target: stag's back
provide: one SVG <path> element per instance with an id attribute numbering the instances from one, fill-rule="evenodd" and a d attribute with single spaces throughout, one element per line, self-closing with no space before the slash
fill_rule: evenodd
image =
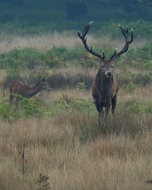
<path id="1" fill-rule="evenodd" d="M 14 81 L 10 84 L 9 89 L 10 93 L 15 93 L 20 95 L 24 95 L 25 94 L 25 90 L 26 91 L 30 88 L 21 81 Z"/>

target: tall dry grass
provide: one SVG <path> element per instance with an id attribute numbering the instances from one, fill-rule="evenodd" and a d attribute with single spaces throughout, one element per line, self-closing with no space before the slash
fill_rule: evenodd
<path id="1" fill-rule="evenodd" d="M 89 114 L 85 112 L 64 110 L 54 116 L 37 118 L 31 118 L 23 119 L 10 123 L 4 120 L 0 120 L 0 190 L 36 190 L 42 188 L 38 181 L 40 174 L 50 177 L 48 180 L 49 186 L 42 189 L 65 190 L 74 190 L 81 189 L 86 190 L 90 189 L 97 190 L 110 190 L 151 189 L 152 185 L 145 183 L 148 180 L 152 179 L 152 148 L 151 144 L 152 138 L 152 119 L 150 114 L 128 114 L 122 111 L 118 105 L 116 117 L 112 118 L 110 114 L 108 119 L 101 120 L 99 124 L 96 112 Z M 23 37 L 11 36 L 7 39 L 1 40 L 0 47 L 0 51 L 8 51 L 14 48 L 32 47 L 44 50 L 63 45 L 71 48 L 76 46 L 83 45 L 77 40 L 76 35 L 64 33 L 61 36 L 57 33 L 41 36 L 29 36 Z M 81 98 L 87 101 L 92 101 L 91 91 L 87 90 L 70 89 L 69 88 L 62 90 L 52 90 L 50 94 L 44 93 L 38 98 L 42 99 L 46 104 L 51 105 L 51 103 L 65 98 L 65 96 L 72 99 Z M 130 100 L 135 99 L 146 101 L 151 98 L 151 86 L 145 86 L 147 87 L 137 88 L 132 92 L 125 92 L 121 87 L 118 96 L 118 103 L 125 103 Z M 75 70 L 64 69 L 58 71 L 60 72 L 68 72 L 75 73 Z M 89 76 L 94 76 L 96 71 L 89 71 Z M 93 37 L 90 37 L 90 42 L 96 43 L 99 39 L 95 42 Z M 100 41 L 107 43 L 108 38 Z M 7 90 L 4 96 L 8 96 Z M 121 43 L 115 41 L 116 45 Z"/>
<path id="2" fill-rule="evenodd" d="M 5 190 L 31 190 L 41 189 L 41 185 L 37 182 L 41 174 L 49 177 L 48 182 L 49 186 L 43 189 L 52 189 L 56 190 L 69 189 L 102 189 L 114 189 L 118 190 L 127 189 L 151 189 L 151 184 L 147 184 L 146 181 L 152 179 L 152 151 L 151 147 L 152 133 L 151 127 L 152 123 L 151 115 L 145 114 L 128 114 L 121 111 L 118 106 L 116 118 L 101 119 L 100 126 L 98 121 L 97 112 L 90 114 L 84 112 L 65 110 L 60 112 L 54 116 L 50 117 L 23 119 L 12 123 L 2 120 L 0 122 L 0 153 L 1 157 L 0 164 L 0 189 Z M 63 91 L 59 90 L 55 91 L 50 94 L 42 94 L 42 98 L 44 95 L 48 104 L 51 104 L 51 101 L 57 101 L 65 98 L 65 95 L 71 98 L 77 98 L 78 96 L 88 101 L 91 99 L 91 92 L 67 89 Z M 142 96 L 145 102 L 146 96 L 150 94 L 150 87 L 143 89 L 137 89 L 134 93 L 130 93 L 130 96 L 134 94 L 137 98 Z M 127 95 L 120 90 L 120 101 L 124 102 L 128 101 Z"/>
<path id="3" fill-rule="evenodd" d="M 50 49 L 54 47 L 60 47 L 62 46 L 68 48 L 74 48 L 82 45 L 80 41 L 77 36 L 77 31 L 70 32 L 64 31 L 66 32 L 59 33 L 57 32 L 40 35 L 31 35 L 33 36 L 27 35 L 11 35 L 9 34 L 0 38 L 0 51 L 2 52 L 6 52 L 11 50 L 15 48 L 22 48 L 20 49 L 27 47 L 35 48 L 41 50 L 46 50 Z M 115 50 L 116 46 L 119 50 L 123 45 L 124 43 L 123 39 L 113 39 L 109 36 L 105 36 L 99 37 L 100 36 L 88 35 L 88 43 L 96 47 L 102 48 L 106 46 L 112 46 Z M 147 40 L 143 39 L 139 39 L 137 40 L 135 39 L 132 47 L 141 47 L 146 44 Z"/>
<path id="4" fill-rule="evenodd" d="M 98 126 L 97 117 L 82 113 L 77 112 L 68 114 L 70 113 L 61 112 L 60 115 L 53 118 L 29 119 L 18 121 L 11 124 L 7 122 L 1 121 L 0 124 L 1 131 L 0 138 L 0 153 L 1 157 L 0 166 L 0 189 L 10 190 L 31 189 L 33 190 L 38 188 L 37 180 L 40 173 L 49 177 L 48 181 L 50 188 L 56 190 L 69 189 L 129 189 L 151 189 L 151 185 L 144 182 L 152 178 L 152 150 L 151 148 L 152 132 L 150 123 L 151 119 L 143 115 L 127 116 L 132 120 L 130 121 L 120 113 L 116 118 L 109 118 L 109 122 L 103 120 L 100 127 Z M 23 173 L 23 164 L 22 153 L 24 147 L 25 164 L 24 165 L 24 176 Z M 105 133 L 100 133 L 101 130 L 108 131 Z"/>

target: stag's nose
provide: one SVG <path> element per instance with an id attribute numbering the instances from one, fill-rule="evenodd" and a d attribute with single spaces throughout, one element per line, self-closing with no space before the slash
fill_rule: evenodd
<path id="1" fill-rule="evenodd" d="M 106 72 L 106 77 L 112 77 L 112 73 L 113 72 L 110 71 Z"/>

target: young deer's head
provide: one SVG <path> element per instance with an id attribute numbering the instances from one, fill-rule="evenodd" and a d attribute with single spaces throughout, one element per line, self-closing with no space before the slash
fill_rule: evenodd
<path id="1" fill-rule="evenodd" d="M 129 49 L 129 45 L 132 43 L 133 39 L 133 31 L 132 29 L 130 30 L 122 28 L 122 26 L 119 26 L 122 33 L 125 39 L 125 44 L 122 49 L 118 52 L 117 49 L 115 51 L 111 56 L 109 59 L 105 59 L 105 54 L 103 50 L 102 54 L 99 54 L 93 50 L 93 48 L 88 46 L 87 41 L 87 34 L 93 22 L 92 21 L 83 29 L 82 34 L 79 32 L 78 31 L 78 35 L 82 42 L 86 50 L 96 57 L 99 58 L 101 64 L 100 69 L 101 72 L 105 78 L 112 78 L 113 76 L 113 67 L 114 65 L 117 61 L 121 54 L 125 53 Z"/>
<path id="2" fill-rule="evenodd" d="M 37 86 L 42 90 L 50 90 L 50 86 L 49 85 L 43 77 L 36 85 Z"/>

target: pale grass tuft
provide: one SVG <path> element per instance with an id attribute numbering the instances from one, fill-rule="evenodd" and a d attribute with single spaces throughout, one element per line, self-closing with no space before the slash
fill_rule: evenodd
<path id="1" fill-rule="evenodd" d="M 56 190 L 65 189 L 113 189 L 114 187 L 118 190 L 133 188 L 146 188 L 145 181 L 151 178 L 152 174 L 152 153 L 151 149 L 152 131 L 144 125 L 147 125 L 143 117 L 137 116 L 137 118 L 143 125 L 144 130 L 140 133 L 137 131 L 133 138 L 120 132 L 117 136 L 113 131 L 110 135 L 103 135 L 93 140 L 85 141 L 81 141 L 79 132 L 75 133 L 75 128 L 79 125 L 85 129 L 87 124 L 90 126 L 96 123 L 96 117 L 89 120 L 89 115 L 83 113 L 75 112 L 68 115 L 68 111 L 64 113 L 60 112 L 60 116 L 56 117 L 35 118 L 18 121 L 11 124 L 4 121 L 0 122 L 1 133 L 0 136 L 0 154 L 1 156 L 0 171 L 0 184 L 1 189 L 16 190 L 25 189 L 31 189 L 35 190 L 37 187 L 37 180 L 40 173 L 48 177 L 48 183 L 52 189 Z M 25 172 L 23 178 L 21 167 L 21 161 L 20 156 L 23 143 L 25 143 L 24 151 L 25 157 Z"/>
<path id="2" fill-rule="evenodd" d="M 24 36 L 15 36 L 11 35 L 4 39 L 0 41 L 0 51 L 2 52 L 6 52 L 14 49 L 15 48 L 21 48 L 21 49 L 26 47 L 35 48 L 41 50 L 46 50 L 50 49 L 54 47 L 60 47 L 62 46 L 68 48 L 72 48 L 76 47 L 79 43 L 79 42 L 77 39 L 76 35 L 69 33 L 65 32 L 60 34 L 61 33 L 53 32 L 55 33 L 50 33 L 43 35 Z"/>
<path id="3" fill-rule="evenodd" d="M 127 93 L 120 88 L 119 92 L 118 93 L 118 101 L 121 102 L 125 102 L 133 99 L 136 100 L 142 101 L 146 102 L 152 99 L 152 87 L 150 84 L 148 87 L 148 85 L 144 87 L 138 87 L 133 91 L 135 92 L 127 92 Z"/>
<path id="4" fill-rule="evenodd" d="M 6 70 L 4 70 L 0 69 L 0 84 L 2 84 L 6 78 L 7 74 Z"/>
<path id="5" fill-rule="evenodd" d="M 123 113 L 118 104 L 117 110 L 117 114 L 115 118 L 109 116 L 108 120 L 101 119 L 101 125 L 99 125 L 97 113 L 94 106 L 94 112 L 90 114 L 86 111 L 81 112 L 78 110 L 73 111 L 67 110 L 61 110 L 54 116 L 21 119 L 10 123 L 1 119 L 0 124 L 1 133 L 0 134 L 0 190 L 36 190 L 40 172 L 43 176 L 47 176 L 47 182 L 53 190 L 64 190 L 62 189 L 74 190 L 81 189 L 86 190 L 91 189 L 96 190 L 101 189 L 114 189 L 119 190 L 128 189 L 151 189 L 151 185 L 144 182 L 152 178 L 152 151 L 151 147 L 152 137 L 151 123 L 152 123 L 151 117 L 146 114 L 129 114 Z M 38 98 L 42 99 L 49 108 L 57 101 L 69 101 L 80 98 L 86 101 L 92 101 L 91 90 L 67 89 L 63 90 L 52 90 L 49 94 L 44 92 Z M 151 85 L 145 87 L 137 88 L 132 92 L 125 92 L 120 88 L 118 95 L 118 103 L 125 103 L 129 100 L 136 99 L 146 101 L 151 99 Z M 23 161 L 21 157 L 24 149 L 24 173 L 23 170 Z M 96 70 L 88 71 L 90 75 L 94 75 Z M 80 67 L 78 70 L 72 69 L 72 74 L 80 71 Z M 66 69 L 61 69 L 60 72 L 66 72 Z M 5 96 L 8 96 L 7 91 Z"/>
<path id="6" fill-rule="evenodd" d="M 34 35 L 30 36 L 26 35 L 25 36 L 13 35 L 8 35 L 4 37 L 4 38 L 0 40 L 0 51 L 3 52 L 7 52 L 14 49 L 14 48 L 21 49 L 26 47 L 35 48 L 41 50 L 46 50 L 50 49 L 54 47 L 64 47 L 69 48 L 82 47 L 82 43 L 81 42 L 78 38 L 77 33 L 76 31 L 70 32 L 64 31 L 66 32 L 59 33 L 57 32 L 40 35 Z M 93 46 L 95 47 L 102 48 L 111 46 L 114 50 L 117 46 L 118 50 L 122 48 L 124 41 L 121 39 L 112 39 L 111 37 L 107 36 L 99 36 L 89 35 L 88 38 L 88 43 Z M 139 39 L 134 41 L 134 47 L 140 47 L 144 46 L 147 41 L 144 39 Z"/>

